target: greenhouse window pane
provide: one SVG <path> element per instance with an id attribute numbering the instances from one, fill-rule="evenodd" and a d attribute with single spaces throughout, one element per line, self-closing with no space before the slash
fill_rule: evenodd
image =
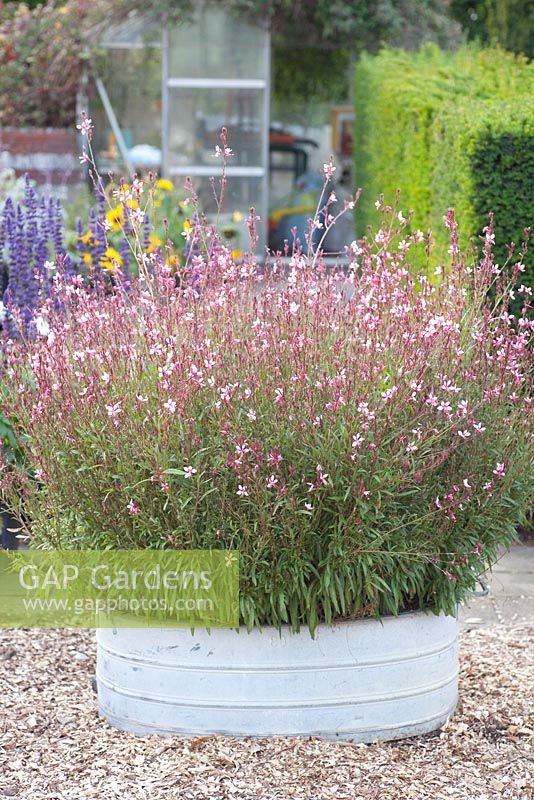
<path id="1" fill-rule="evenodd" d="M 160 17 L 152 18 L 148 18 L 144 15 L 139 15 L 134 12 L 118 24 L 112 25 L 104 33 L 100 42 L 101 46 L 107 48 L 136 48 L 161 47 L 162 24 Z"/>
<path id="2" fill-rule="evenodd" d="M 264 110 L 264 91 L 256 89 L 213 89 L 179 88 L 169 90 L 169 166 L 201 165 L 218 166 L 214 159 L 215 146 L 220 144 L 220 130 L 225 125 L 228 130 L 228 142 L 236 155 L 231 160 L 231 165 L 258 166 L 263 164 L 263 142 L 266 135 L 266 124 Z"/>
<path id="3" fill-rule="evenodd" d="M 257 225 L 257 232 L 259 239 L 256 249 L 257 254 L 262 254 L 265 246 L 265 225 L 263 219 L 267 212 L 263 209 L 263 197 L 264 183 L 262 178 L 228 176 L 221 207 L 217 208 L 221 189 L 218 176 L 213 182 L 207 177 L 194 176 L 192 179 L 193 187 L 199 198 L 199 207 L 207 216 L 211 224 L 218 220 L 218 229 L 225 243 L 233 250 L 248 250 L 250 245 L 250 238 L 246 222 L 251 206 L 263 220 Z M 177 189 L 184 187 L 185 181 L 184 176 L 172 176 L 173 183 Z M 186 208 L 186 214 L 190 216 L 194 213 L 194 208 L 189 204 Z M 217 196 L 217 201 L 214 195 L 214 189 Z"/>
<path id="4" fill-rule="evenodd" d="M 210 7 L 209 12 L 200 14 L 194 23 L 171 27 L 169 31 L 169 77 L 186 78 L 227 78 L 242 79 L 265 78 L 266 62 L 265 54 L 268 38 L 266 32 L 258 26 L 252 25 L 225 10 L 220 10 Z"/>
<path id="5" fill-rule="evenodd" d="M 262 194 L 263 182 L 261 178 L 251 177 L 241 177 L 229 176 L 225 187 L 223 205 L 221 210 L 224 215 L 242 215 L 243 220 L 248 213 L 250 208 L 254 207 L 261 214 Z M 194 189 L 198 195 L 201 209 L 211 217 L 218 212 L 217 203 L 214 194 L 214 188 L 218 198 L 220 194 L 220 176 L 216 175 L 212 187 L 212 181 L 209 177 L 199 176 L 193 176 L 192 181 Z M 185 178 L 181 176 L 173 176 L 173 182 L 177 187 L 185 185 Z"/>
<path id="6" fill-rule="evenodd" d="M 121 130 L 131 160 L 135 169 L 151 168 L 161 169 L 161 49 L 129 49 L 113 48 L 106 51 L 105 68 L 102 79 Z M 95 137 L 94 146 L 100 169 L 105 172 L 109 169 L 125 171 L 116 139 L 98 96 L 91 107 L 91 115 L 95 124 Z"/>

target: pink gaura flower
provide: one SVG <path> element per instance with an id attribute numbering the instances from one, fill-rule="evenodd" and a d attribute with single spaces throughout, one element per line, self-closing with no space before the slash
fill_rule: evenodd
<path id="1" fill-rule="evenodd" d="M 132 188 L 136 193 L 136 194 L 140 195 L 144 192 L 143 185 L 143 181 L 136 177 L 132 182 Z"/>
<path id="2" fill-rule="evenodd" d="M 81 111 L 81 122 L 75 127 L 80 131 L 82 136 L 86 136 L 90 139 L 92 132 L 93 128 L 93 124 L 91 119 L 87 117 L 86 111 Z"/>
<path id="3" fill-rule="evenodd" d="M 220 397 L 223 402 L 230 402 L 231 398 L 232 390 L 232 386 L 228 385 L 224 386 L 219 389 L 219 393 Z"/>
<path id="4" fill-rule="evenodd" d="M 467 415 L 468 411 L 468 402 L 465 400 L 463 400 L 458 403 L 458 407 L 457 412 L 458 416 L 463 417 Z"/>
<path id="5" fill-rule="evenodd" d="M 177 411 L 176 410 L 177 406 L 175 401 L 171 398 L 169 398 L 163 405 L 163 406 L 168 413 L 173 414 Z"/>
<path id="6" fill-rule="evenodd" d="M 217 158 L 224 156 L 226 158 L 233 156 L 234 154 L 232 150 L 229 146 L 224 146 L 222 149 L 219 145 L 215 145 L 215 151 L 213 156 Z"/>
<path id="7" fill-rule="evenodd" d="M 187 479 L 191 479 L 197 473 L 197 469 L 196 469 L 189 465 L 184 467 L 184 477 Z"/>
<path id="8" fill-rule="evenodd" d="M 316 468 L 317 476 L 318 474 L 318 479 L 321 484 L 326 486 L 328 483 L 328 474 L 323 472 L 323 469 L 321 464 L 317 464 Z"/>
<path id="9" fill-rule="evenodd" d="M 357 435 L 353 436 L 352 443 L 352 448 L 355 449 L 359 448 L 364 441 L 363 435 L 362 437 L 361 434 L 355 434 Z"/>
<path id="10" fill-rule="evenodd" d="M 506 473 L 505 463 L 501 463 L 497 463 L 496 467 L 493 471 L 493 474 L 497 476 L 499 478 L 504 478 Z"/>
<path id="11" fill-rule="evenodd" d="M 333 175 L 337 168 L 333 164 L 333 158 L 331 155 L 328 163 L 324 163 L 322 169 L 323 177 L 328 181 L 332 180 Z"/>
<path id="12" fill-rule="evenodd" d="M 139 514 L 140 510 L 140 508 L 133 500 L 131 498 L 127 506 L 127 507 L 129 514 L 133 516 Z"/>
<path id="13" fill-rule="evenodd" d="M 399 390 L 397 386 L 392 386 L 392 387 L 386 390 L 381 393 L 382 399 L 386 402 L 395 397 Z"/>
<path id="14" fill-rule="evenodd" d="M 247 488 L 245 485 L 239 484 L 238 487 L 237 495 L 243 497 L 249 496 L 249 493 Z"/>
<path id="15" fill-rule="evenodd" d="M 117 403 L 113 404 L 106 405 L 106 410 L 108 417 L 115 420 L 122 412 L 122 402 L 118 401 Z"/>
<path id="16" fill-rule="evenodd" d="M 450 393 L 459 393 L 461 392 L 461 388 L 457 386 L 454 385 L 451 380 L 445 379 L 441 386 L 441 389 Z"/>

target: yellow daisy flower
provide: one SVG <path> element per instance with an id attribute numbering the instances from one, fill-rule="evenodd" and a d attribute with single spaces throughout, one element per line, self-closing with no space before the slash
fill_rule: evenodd
<path id="1" fill-rule="evenodd" d="M 241 212 L 236 210 L 236 211 L 233 212 L 232 219 L 234 223 L 240 222 L 243 218 L 243 216 Z"/>
<path id="2" fill-rule="evenodd" d="M 123 221 L 123 211 L 121 204 L 109 210 L 106 214 L 106 219 L 111 226 L 113 230 L 117 230 L 121 228 L 121 225 Z"/>
<path id="3" fill-rule="evenodd" d="M 174 190 L 174 185 L 171 181 L 167 179 L 162 178 L 156 181 L 155 186 L 157 189 L 161 189 L 163 191 L 170 192 Z"/>
<path id="4" fill-rule="evenodd" d="M 163 246 L 163 241 L 152 232 L 151 232 L 149 237 L 149 241 L 148 252 L 151 253 L 155 251 L 159 247 Z"/>
<path id="5" fill-rule="evenodd" d="M 102 261 L 102 266 L 110 272 L 114 272 L 116 269 L 122 265 L 122 259 L 119 253 L 116 249 L 112 247 L 108 247 L 105 253 L 105 257 Z"/>

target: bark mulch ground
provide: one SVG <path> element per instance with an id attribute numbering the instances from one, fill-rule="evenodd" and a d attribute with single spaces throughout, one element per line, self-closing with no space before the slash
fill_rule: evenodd
<path id="1" fill-rule="evenodd" d="M 511 628 L 496 626 L 462 633 L 461 701 L 454 719 L 439 733 L 415 739 L 367 746 L 285 738 L 234 740 L 217 736 L 194 739 L 138 737 L 113 730 L 98 717 L 91 683 L 95 655 L 94 634 L 89 631 L 0 631 L 0 798 L 27 800 L 239 800 L 439 800 L 444 797 L 465 800 L 528 800 L 534 797 L 534 625 Z"/>

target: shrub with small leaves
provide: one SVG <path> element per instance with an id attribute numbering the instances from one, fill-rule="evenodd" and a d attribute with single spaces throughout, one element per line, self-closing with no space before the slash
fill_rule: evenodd
<path id="1" fill-rule="evenodd" d="M 363 55 L 356 68 L 354 89 L 356 114 L 355 147 L 355 172 L 358 183 L 364 190 L 356 211 L 358 229 L 363 233 L 367 224 L 375 225 L 374 201 L 381 190 L 390 203 L 399 188 L 404 208 L 413 212 L 412 227 L 435 232 L 435 247 L 427 253 L 421 252 L 418 267 L 427 269 L 429 273 L 446 258 L 447 237 L 439 222 L 449 206 L 455 207 L 460 224 L 460 242 L 465 248 L 472 239 L 477 243 L 490 212 L 495 213 L 496 259 L 502 266 L 507 257 L 507 244 L 513 240 L 518 247 L 523 239 L 523 229 L 532 225 L 534 218 L 534 107 L 532 97 L 534 81 L 534 63 L 500 49 L 483 49 L 474 45 L 460 48 L 453 54 L 441 51 L 433 44 L 427 44 L 415 53 L 384 48 L 377 56 Z M 523 282 L 534 288 L 534 271 L 527 266 Z"/>

